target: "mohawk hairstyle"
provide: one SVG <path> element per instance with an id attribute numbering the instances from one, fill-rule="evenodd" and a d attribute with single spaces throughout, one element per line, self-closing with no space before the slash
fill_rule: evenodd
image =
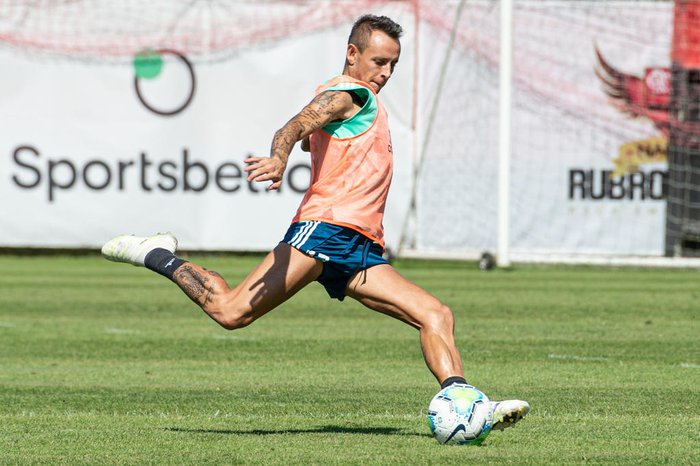
<path id="1" fill-rule="evenodd" d="M 367 14 L 357 19 L 352 28 L 348 40 L 348 44 L 352 44 L 356 46 L 360 52 L 363 52 L 368 45 L 372 31 L 378 30 L 384 32 L 390 37 L 398 41 L 403 33 L 402 27 L 387 16 L 379 16 Z"/>

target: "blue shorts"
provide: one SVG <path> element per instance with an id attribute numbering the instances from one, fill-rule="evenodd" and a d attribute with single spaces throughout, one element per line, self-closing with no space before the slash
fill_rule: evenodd
<path id="1" fill-rule="evenodd" d="M 345 290 L 351 277 L 358 272 L 380 264 L 388 264 L 387 260 L 382 256 L 383 250 L 381 246 L 367 237 L 352 229 L 319 221 L 302 221 L 291 224 L 282 242 L 287 243 L 302 252 L 324 263 L 322 273 L 316 280 L 323 285 L 331 298 L 343 300 L 345 296 Z"/>

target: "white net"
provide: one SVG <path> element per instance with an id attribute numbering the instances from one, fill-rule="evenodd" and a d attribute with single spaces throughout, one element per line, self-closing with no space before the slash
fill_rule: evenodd
<path id="1" fill-rule="evenodd" d="M 409 246 L 425 250 L 446 250 L 485 249 L 490 247 L 496 231 L 496 185 L 497 171 L 496 156 L 498 120 L 498 35 L 499 11 L 497 2 L 467 2 L 460 8 L 460 2 L 434 2 L 422 11 L 421 18 L 425 20 L 424 37 L 434 39 L 433 47 L 421 47 L 422 70 L 440 70 L 422 75 L 420 108 L 422 161 L 416 188 L 416 229 Z"/>
<path id="2" fill-rule="evenodd" d="M 515 1 L 513 13 L 513 91 L 510 187 L 510 247 L 514 257 L 559 255 L 662 256 L 664 252 L 667 165 L 668 109 L 674 3 L 646 1 L 543 1 Z M 450 18 L 457 18 L 453 47 L 446 66 L 444 85 L 438 92 L 439 73 L 423 81 L 423 117 L 434 102 L 437 109 L 424 127 L 429 129 L 419 177 L 416 207 L 417 219 L 415 235 L 407 235 L 406 245 L 419 251 L 461 256 L 496 250 L 497 235 L 499 2 L 466 1 L 460 13 L 460 2 L 441 2 L 443 23 L 428 21 L 428 30 L 440 27 L 444 31 L 439 50 L 424 51 L 437 69 L 449 41 Z"/>
<path id="3" fill-rule="evenodd" d="M 352 22 L 359 12 L 391 2 L 387 0 L 344 0 L 342 7 L 332 0 L 240 0 L 233 2 L 225 0 L 38 0 L 34 1 L 8 1 L 0 3 L 0 45 L 13 47 L 34 55 L 48 55 L 75 59 L 109 62 L 129 60 L 137 53 L 145 49 L 172 49 L 188 55 L 193 61 L 220 60 L 247 47 L 264 45 L 279 39 L 294 37 Z"/>

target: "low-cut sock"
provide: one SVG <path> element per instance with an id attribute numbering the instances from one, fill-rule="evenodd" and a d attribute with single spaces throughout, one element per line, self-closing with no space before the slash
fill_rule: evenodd
<path id="1" fill-rule="evenodd" d="M 145 267 L 162 275 L 173 281 L 173 275 L 177 269 L 186 261 L 177 257 L 171 252 L 163 248 L 155 248 L 146 255 L 144 261 Z"/>
<path id="2" fill-rule="evenodd" d="M 454 377 L 449 377 L 446 379 L 441 383 L 441 387 L 442 389 L 446 388 L 451 385 L 456 384 L 462 384 L 467 385 L 467 383 L 464 377 L 456 376 L 452 376 Z"/>

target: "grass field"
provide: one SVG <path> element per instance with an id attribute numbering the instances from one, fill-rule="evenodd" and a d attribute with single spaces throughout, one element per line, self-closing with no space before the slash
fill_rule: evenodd
<path id="1" fill-rule="evenodd" d="M 438 387 L 421 359 L 416 330 L 353 303 L 328 300 L 319 284 L 312 284 L 288 303 L 247 328 L 230 333 L 218 327 L 163 278 L 136 267 L 110 263 L 98 257 L 0 257 L 0 464 L 656 464 L 700 464 L 700 271 L 517 266 L 507 271 L 479 272 L 473 263 L 399 262 L 396 268 L 452 306 L 457 318 L 456 334 L 470 381 L 495 399 L 513 397 L 529 400 L 533 411 L 515 428 L 491 434 L 480 448 L 439 446 L 430 436 L 424 411 Z M 254 257 L 209 257 L 192 258 L 235 282 L 259 260 Z"/>

